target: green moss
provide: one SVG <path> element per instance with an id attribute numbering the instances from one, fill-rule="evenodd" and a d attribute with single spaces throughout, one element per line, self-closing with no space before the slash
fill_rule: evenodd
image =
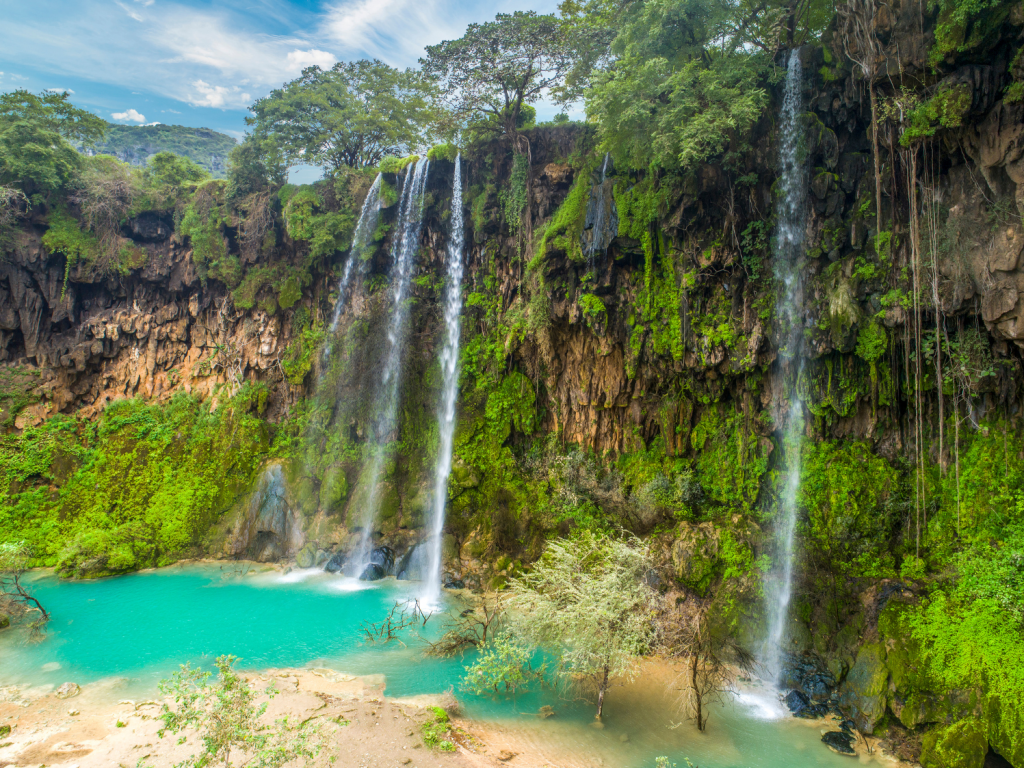
<path id="1" fill-rule="evenodd" d="M 604 303 L 600 298 L 593 294 L 584 294 L 578 300 L 579 306 L 584 318 L 589 326 L 599 335 L 603 335 L 607 326 L 607 311 Z"/>
<path id="2" fill-rule="evenodd" d="M 403 158 L 392 156 L 385 157 L 379 164 L 378 169 L 381 173 L 389 173 L 396 174 L 401 172 L 409 165 L 419 161 L 419 155 L 411 155 Z"/>
<path id="3" fill-rule="evenodd" d="M 695 465 L 702 488 L 713 501 L 732 508 L 749 509 L 754 505 L 759 495 L 761 481 L 767 469 L 771 444 L 754 434 L 743 413 L 732 409 L 729 404 L 720 403 L 704 408 L 691 434 L 691 443 L 696 453 Z"/>
<path id="4" fill-rule="evenodd" d="M 983 768 L 988 750 L 988 741 L 985 725 L 973 718 L 938 728 L 926 734 L 923 740 L 920 762 L 923 768 Z"/>
<path id="5" fill-rule="evenodd" d="M 71 268 L 80 263 L 89 268 L 98 260 L 100 253 L 99 243 L 95 236 L 82 230 L 78 222 L 62 207 L 57 207 L 48 218 L 48 228 L 42 238 L 43 245 L 51 253 L 58 253 L 65 256 L 65 270 L 61 296 L 63 300 Z"/>
<path id="6" fill-rule="evenodd" d="M 598 158 L 592 157 L 577 173 L 569 192 L 543 231 L 537 245 L 534 258 L 530 261 L 529 270 L 536 270 L 544 261 L 551 246 L 567 254 L 570 260 L 581 262 L 586 261 L 580 244 L 591 188 L 590 177 Z"/>
<path id="7" fill-rule="evenodd" d="M 97 424 L 58 415 L 17 435 L 0 436 L 0 541 L 26 541 L 39 565 L 57 565 L 63 574 L 93 576 L 164 564 L 195 553 L 210 526 L 250 481 L 269 447 L 265 425 L 247 412 L 249 392 L 215 409 L 183 394 L 164 405 L 149 405 L 137 400 L 119 401 L 108 406 Z"/>
<path id="8" fill-rule="evenodd" d="M 233 290 L 242 280 L 242 268 L 237 256 L 228 252 L 225 236 L 223 230 L 227 215 L 223 205 L 223 182 L 211 181 L 199 188 L 187 206 L 178 226 L 179 233 L 189 238 L 192 249 L 192 258 L 201 277 L 217 279 Z"/>
<path id="9" fill-rule="evenodd" d="M 435 145 L 427 151 L 427 159 L 432 162 L 436 161 L 445 160 L 453 163 L 459 154 L 459 149 L 456 145 L 449 143 Z"/>
<path id="10" fill-rule="evenodd" d="M 349 247 L 351 235 L 355 224 L 355 214 L 350 208 L 346 207 L 336 211 L 328 209 L 323 198 L 314 187 L 303 186 L 292 195 L 285 206 L 283 214 L 288 235 L 296 240 L 308 241 L 310 249 L 310 259 L 332 256 L 335 252 L 345 250 Z"/>
<path id="11" fill-rule="evenodd" d="M 970 111 L 972 100 L 971 88 L 963 83 L 940 91 L 910 112 L 907 122 L 908 126 L 900 137 L 900 143 L 904 146 L 909 146 L 925 138 L 933 136 L 940 128 L 956 129 L 962 126 L 964 119 Z"/>

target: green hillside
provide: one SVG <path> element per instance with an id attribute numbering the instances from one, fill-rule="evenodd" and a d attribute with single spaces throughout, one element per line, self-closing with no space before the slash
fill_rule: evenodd
<path id="1" fill-rule="evenodd" d="M 228 155 L 237 142 L 232 137 L 209 129 L 170 125 L 132 126 L 110 124 L 103 141 L 96 146 L 94 152 L 114 155 L 123 161 L 136 165 L 144 165 L 150 156 L 161 151 L 168 151 L 188 157 L 206 169 L 215 177 L 225 177 Z"/>

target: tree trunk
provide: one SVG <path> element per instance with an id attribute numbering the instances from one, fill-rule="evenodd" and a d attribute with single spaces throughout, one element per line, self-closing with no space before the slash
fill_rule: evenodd
<path id="1" fill-rule="evenodd" d="M 603 711 L 603 706 L 605 694 L 608 684 L 609 670 L 609 666 L 605 665 L 603 669 L 603 678 L 599 688 L 598 707 L 596 717 L 597 721 L 601 719 Z"/>
<path id="2" fill-rule="evenodd" d="M 702 696 L 697 683 L 699 656 L 699 650 L 695 649 L 691 656 L 691 686 L 693 694 L 696 723 L 699 731 L 703 732 L 705 727 L 705 723 L 702 712 Z"/>

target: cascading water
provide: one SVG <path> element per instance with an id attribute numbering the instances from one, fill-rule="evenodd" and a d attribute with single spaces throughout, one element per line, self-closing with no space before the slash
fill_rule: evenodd
<path id="1" fill-rule="evenodd" d="M 372 457 L 366 478 L 368 497 L 364 510 L 362 531 L 358 548 L 355 553 L 352 572 L 357 576 L 363 573 L 370 560 L 372 537 L 380 502 L 378 487 L 384 464 L 387 445 L 391 442 L 396 420 L 398 393 L 405 343 L 408 333 L 409 306 L 407 301 L 413 272 L 414 260 L 420 237 L 422 218 L 423 198 L 430 161 L 424 159 L 416 162 L 414 169 L 407 177 L 403 190 L 398 219 L 401 224 L 392 246 L 392 306 L 386 341 L 387 345 L 375 406 L 375 418 L 372 431 Z"/>
<path id="2" fill-rule="evenodd" d="M 596 199 L 590 201 L 594 208 L 592 231 L 592 236 L 588 250 L 588 267 L 591 272 L 594 268 L 594 259 L 597 252 L 601 249 L 604 230 L 605 208 L 605 183 L 610 153 L 606 153 L 603 162 L 600 183 L 597 189 Z"/>
<path id="3" fill-rule="evenodd" d="M 781 373 L 789 388 L 789 410 L 784 437 L 787 475 L 781 502 L 781 516 L 776 529 L 777 561 L 769 583 L 768 630 L 762 657 L 767 679 L 779 684 L 782 670 L 781 658 L 792 588 L 797 502 L 800 479 L 800 447 L 804 424 L 803 405 L 798 389 L 798 381 L 803 366 L 799 348 L 802 338 L 801 312 L 803 288 L 800 278 L 800 263 L 804 253 L 808 181 L 806 165 L 803 156 L 800 116 L 802 109 L 802 69 L 798 50 L 792 50 L 789 57 L 780 124 L 780 178 L 776 209 L 777 226 L 774 259 L 776 277 L 785 288 L 776 313 L 782 331 L 779 337 Z"/>
<path id="4" fill-rule="evenodd" d="M 378 174 L 365 199 L 354 233 L 349 257 L 345 264 L 338 286 L 336 299 L 328 336 L 321 353 L 321 378 L 330 357 L 336 330 L 347 302 L 349 289 L 355 269 L 354 265 L 359 262 L 361 271 L 366 262 L 362 260 L 362 255 L 379 222 L 380 212 L 380 192 L 382 175 Z"/>
<path id="5" fill-rule="evenodd" d="M 460 320 L 462 302 L 461 287 L 463 272 L 464 228 L 461 180 L 461 157 L 456 156 L 452 200 L 451 234 L 447 250 L 447 277 L 444 313 L 446 336 L 440 359 L 443 379 L 441 399 L 438 410 L 439 444 L 429 538 L 426 543 L 428 548 L 428 564 L 423 598 L 426 605 L 435 605 L 440 595 L 443 528 L 447 494 L 447 485 L 452 463 L 452 451 L 459 372 Z"/>

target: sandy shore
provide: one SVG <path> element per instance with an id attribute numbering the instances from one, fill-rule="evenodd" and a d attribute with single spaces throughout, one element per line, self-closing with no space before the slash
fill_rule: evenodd
<path id="1" fill-rule="evenodd" d="M 635 756 L 628 738 L 615 731 L 597 731 L 581 745 L 578 728 L 554 719 L 545 721 L 532 717 L 496 724 L 453 717 L 451 737 L 457 746 L 456 752 L 443 752 L 424 745 L 421 726 L 433 716 L 428 707 L 443 703 L 441 697 L 385 698 L 383 676 L 356 677 L 325 668 L 269 670 L 244 674 L 256 690 L 273 681 L 279 693 L 270 701 L 265 718 L 268 722 L 287 716 L 292 723 L 313 719 L 320 722 L 324 748 L 313 762 L 293 765 L 335 766 L 342 768 L 493 768 L 500 765 L 527 768 L 599 768 L 613 766 Z M 161 698 L 129 700 L 118 697 L 124 681 L 111 679 L 83 686 L 79 695 L 61 700 L 51 688 L 0 687 L 0 726 L 11 726 L 10 735 L 0 737 L 0 768 L 59 766 L 66 768 L 162 768 L 175 765 L 199 750 L 194 735 L 183 745 L 174 734 L 159 738 Z M 629 709 L 649 707 L 649 685 L 664 682 L 665 666 L 660 664 L 648 667 L 644 679 L 623 688 L 618 696 L 640 695 Z M 858 755 L 850 764 L 898 767 L 900 763 L 875 751 L 870 757 L 858 744 Z M 827 722 L 791 721 L 791 727 L 831 729 Z"/>
<path id="2" fill-rule="evenodd" d="M 293 722 L 318 718 L 325 738 L 324 748 L 312 765 L 346 768 L 454 768 L 508 765 L 513 758 L 499 749 L 492 749 L 457 719 L 453 721 L 453 738 L 459 744 L 456 753 L 440 752 L 424 745 L 420 725 L 432 716 L 427 707 L 439 703 L 439 697 L 396 699 L 383 697 L 383 677 L 353 677 L 327 669 L 285 669 L 245 675 L 259 689 L 272 679 L 279 692 L 270 702 L 265 718 L 272 721 L 286 716 Z M 10 734 L 0 738 L 0 768 L 47 766 L 98 768 L 149 766 L 160 768 L 177 764 L 198 750 L 194 737 L 180 745 L 176 736 L 158 737 L 160 700 L 118 700 L 118 680 L 88 684 L 73 698 L 59 699 L 52 690 L 18 687 L 0 688 L 0 726 L 11 726 Z"/>

